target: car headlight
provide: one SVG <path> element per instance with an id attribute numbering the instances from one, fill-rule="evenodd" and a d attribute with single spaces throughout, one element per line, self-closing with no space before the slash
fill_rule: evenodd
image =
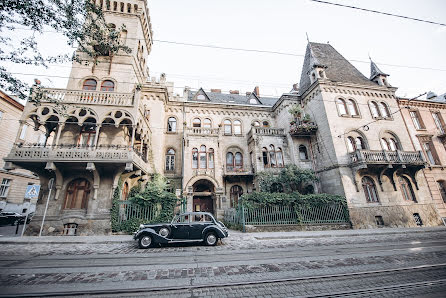
<path id="1" fill-rule="evenodd" d="M 144 227 L 144 225 L 142 224 L 140 224 L 139 229 L 143 229 Z"/>

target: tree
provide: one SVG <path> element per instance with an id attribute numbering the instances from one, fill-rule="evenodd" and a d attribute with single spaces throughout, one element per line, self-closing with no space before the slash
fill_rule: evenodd
<path id="1" fill-rule="evenodd" d="M 278 189 L 282 190 L 287 193 L 297 192 L 304 192 L 304 187 L 309 183 L 317 181 L 318 179 L 316 175 L 312 170 L 299 168 L 295 165 L 287 165 L 279 174 L 275 174 L 270 172 L 260 172 L 257 177 L 259 182 L 260 190 L 262 192 L 278 192 Z M 278 187 L 279 184 L 282 187 Z"/>
<path id="2" fill-rule="evenodd" d="M 0 61 L 8 61 L 14 63 L 48 67 L 49 63 L 72 61 L 89 64 L 93 59 L 93 70 L 99 56 L 107 56 L 110 60 L 110 65 L 114 55 L 120 51 L 130 53 L 131 49 L 121 43 L 120 34 L 125 27 L 115 28 L 108 26 L 105 19 L 101 8 L 97 6 L 90 0 L 1 0 L 0 5 Z M 36 32 L 42 34 L 47 28 L 57 31 L 67 38 L 68 45 L 77 45 L 78 49 L 74 54 L 62 53 L 57 56 L 45 56 L 39 51 L 35 36 Z M 27 98 L 29 86 L 17 78 L 4 67 L 0 65 L 0 88 L 15 94 L 23 99 Z M 29 36 L 23 37 L 18 45 L 13 44 L 10 37 L 5 36 L 7 31 L 15 31 L 20 28 L 30 32 Z M 35 96 L 32 100 L 37 105 L 43 96 Z M 106 5 L 110 6 L 110 0 L 105 0 Z"/>

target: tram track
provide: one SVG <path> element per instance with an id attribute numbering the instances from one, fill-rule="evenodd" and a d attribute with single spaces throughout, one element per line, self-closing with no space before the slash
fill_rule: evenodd
<path id="1" fill-rule="evenodd" d="M 193 284 L 193 279 L 189 285 L 184 285 L 161 287 L 139 287 L 88 289 L 79 288 L 75 290 L 57 291 L 38 291 L 22 293 L 17 292 L 13 293 L 4 292 L 0 293 L 0 297 L 47 297 L 51 296 L 108 295 L 131 294 L 154 295 L 161 294 L 165 295 L 171 293 L 178 292 L 187 293 L 199 290 L 232 288 L 243 287 L 255 287 L 269 285 L 273 285 L 278 287 L 282 284 L 293 283 L 307 283 L 320 284 L 324 282 L 330 282 L 337 279 L 348 279 L 361 280 L 374 278 L 383 275 L 390 275 L 395 277 L 400 275 L 414 279 L 416 273 L 429 277 L 434 276 L 439 278 L 412 282 L 414 281 L 375 287 L 370 287 L 337 292 L 323 293 L 319 293 L 309 296 L 314 297 L 352 297 L 364 295 L 378 294 L 380 292 L 400 291 L 410 289 L 419 289 L 434 286 L 446 289 L 446 263 L 441 264 L 412 266 L 407 267 L 346 273 L 337 274 L 319 275 L 301 277 L 261 280 L 244 281 L 234 282 Z"/>

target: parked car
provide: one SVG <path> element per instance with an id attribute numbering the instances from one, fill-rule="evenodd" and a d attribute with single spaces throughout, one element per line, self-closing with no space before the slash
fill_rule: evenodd
<path id="1" fill-rule="evenodd" d="M 140 225 L 139 230 L 134 233 L 134 240 L 137 240 L 139 248 L 147 248 L 155 246 L 157 244 L 175 243 L 186 242 L 203 242 L 207 245 L 212 246 L 217 244 L 218 240 L 223 238 L 228 237 L 228 231 L 224 224 L 214 218 L 212 214 L 205 212 L 190 212 L 176 215 L 170 223 L 150 224 L 144 224 Z"/>
<path id="2" fill-rule="evenodd" d="M 11 225 L 15 225 L 24 223 L 25 219 L 26 216 L 20 214 L 15 212 L 0 212 L 0 225 L 6 225 L 10 224 Z M 30 222 L 28 221 L 27 221 L 28 223 Z"/>

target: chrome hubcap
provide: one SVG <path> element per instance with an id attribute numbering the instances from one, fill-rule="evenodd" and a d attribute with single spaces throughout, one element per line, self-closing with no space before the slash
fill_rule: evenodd
<path id="1" fill-rule="evenodd" d="M 159 232 L 160 235 L 164 237 L 167 237 L 169 233 L 169 230 L 165 228 L 162 228 Z"/>
<path id="2" fill-rule="evenodd" d="M 146 247 L 149 246 L 150 246 L 151 242 L 152 242 L 151 237 L 147 236 L 144 236 L 141 241 L 141 244 Z"/>
<path id="3" fill-rule="evenodd" d="M 211 234 L 209 235 L 208 235 L 207 239 L 207 243 L 211 245 L 215 244 L 217 240 L 216 236 L 212 234 Z"/>

